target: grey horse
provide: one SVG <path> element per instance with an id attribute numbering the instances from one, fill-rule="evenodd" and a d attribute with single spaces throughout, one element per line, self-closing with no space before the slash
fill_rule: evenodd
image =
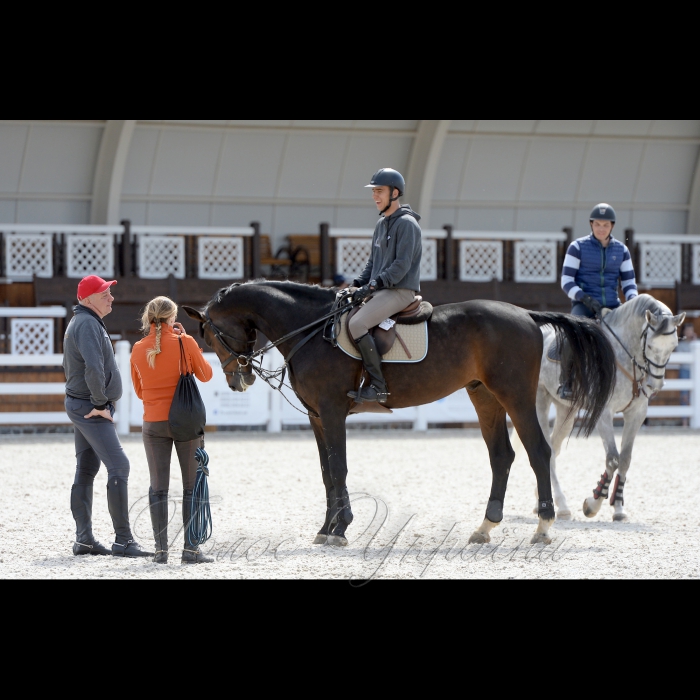
<path id="1" fill-rule="evenodd" d="M 583 513 L 590 519 L 599 513 L 604 502 L 610 497 L 610 504 L 614 509 L 613 521 L 625 521 L 628 517 L 624 508 L 624 489 L 631 462 L 634 440 L 647 415 L 649 401 L 664 387 L 666 365 L 678 344 L 678 328 L 685 321 L 685 313 L 675 316 L 667 306 L 647 294 L 642 294 L 613 311 L 606 311 L 600 325 L 608 337 L 616 355 L 617 373 L 613 393 L 596 426 L 606 450 L 605 471 L 591 497 L 585 499 Z M 558 519 L 567 520 L 573 518 L 556 473 L 556 459 L 560 452 L 564 441 L 572 432 L 577 416 L 571 409 L 571 403 L 560 399 L 557 393 L 560 382 L 560 364 L 557 358 L 555 332 L 549 325 L 541 328 L 544 338 L 544 349 L 537 395 L 537 412 L 540 425 L 552 449 L 551 466 L 551 477 Z M 620 412 L 625 417 L 620 452 L 617 447 L 613 427 L 613 417 Z M 556 410 L 554 426 L 550 428 L 550 411 L 553 404 Z M 609 489 L 617 471 L 617 477 L 614 487 Z"/>

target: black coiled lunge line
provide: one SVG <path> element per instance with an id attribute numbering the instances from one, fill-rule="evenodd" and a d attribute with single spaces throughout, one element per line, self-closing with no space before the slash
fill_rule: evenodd
<path id="1" fill-rule="evenodd" d="M 197 475 L 191 503 L 191 516 L 186 533 L 188 544 L 194 548 L 207 542 L 212 534 L 212 521 L 210 508 L 208 484 L 209 468 L 209 456 L 203 448 L 197 448 L 195 455 L 198 464 Z"/>

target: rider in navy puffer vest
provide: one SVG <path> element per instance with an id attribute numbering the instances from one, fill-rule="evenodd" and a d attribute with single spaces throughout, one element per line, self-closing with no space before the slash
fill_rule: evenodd
<path id="1" fill-rule="evenodd" d="M 592 317 L 599 315 L 603 308 L 615 309 L 621 306 L 617 288 L 621 283 L 626 302 L 638 295 L 634 269 L 630 252 L 624 244 L 614 239 L 611 234 L 616 220 L 614 209 L 608 205 L 602 203 L 591 212 L 591 224 L 609 222 L 608 231 L 602 239 L 600 230 L 571 244 L 564 262 L 561 285 L 572 301 L 572 314 Z"/>
<path id="2" fill-rule="evenodd" d="M 569 248 L 563 266 L 561 287 L 572 301 L 572 314 L 590 318 L 601 317 L 603 309 L 616 309 L 621 305 L 618 290 L 620 283 L 626 302 L 638 295 L 634 269 L 630 253 L 627 246 L 611 237 L 616 221 L 616 213 L 609 204 L 600 204 L 591 211 L 590 221 L 592 230 L 591 235 L 577 240 Z M 566 342 L 562 348 L 561 363 L 561 384 L 558 391 L 559 397 L 565 400 L 571 400 L 572 394 L 570 377 L 571 361 L 571 350 Z"/>

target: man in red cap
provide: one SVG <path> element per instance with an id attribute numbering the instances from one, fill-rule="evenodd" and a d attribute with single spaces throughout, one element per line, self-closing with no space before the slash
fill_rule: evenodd
<path id="1" fill-rule="evenodd" d="M 121 446 L 113 420 L 114 403 L 122 397 L 122 381 L 112 345 L 103 318 L 111 312 L 113 300 L 110 288 L 118 282 L 105 280 L 93 275 L 83 279 L 78 286 L 79 305 L 74 308 L 74 316 L 67 327 L 64 340 L 64 370 L 66 377 L 66 411 L 74 426 L 77 464 L 75 479 L 71 494 L 71 508 L 76 524 L 76 540 L 73 547 L 73 555 L 112 555 L 122 557 L 151 557 L 153 553 L 142 550 L 131 534 L 128 507 L 128 482 L 130 464 Z M 108 472 L 107 501 L 117 540 L 109 550 L 96 540 L 92 531 L 93 483 L 103 461 Z"/>

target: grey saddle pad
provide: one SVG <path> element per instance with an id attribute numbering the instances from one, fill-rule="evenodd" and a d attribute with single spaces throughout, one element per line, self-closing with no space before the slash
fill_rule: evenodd
<path id="1" fill-rule="evenodd" d="M 553 362 L 557 363 L 561 363 L 561 352 L 556 339 L 550 344 L 547 354 L 547 359 Z"/>

